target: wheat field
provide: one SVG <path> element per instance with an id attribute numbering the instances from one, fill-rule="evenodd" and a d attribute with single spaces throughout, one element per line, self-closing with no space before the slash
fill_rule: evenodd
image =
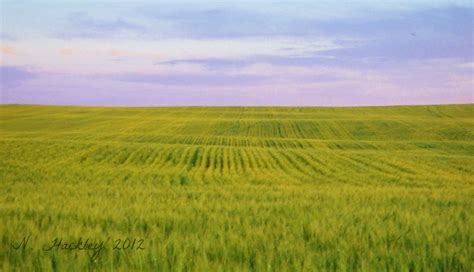
<path id="1" fill-rule="evenodd" d="M 474 257 L 473 223 L 474 175 L 474 105 L 363 107 L 154 107 L 146 108 L 1 105 L 0 185 L 0 270 L 7 271 L 360 271 L 471 271 Z M 55 238 L 74 241 L 79 238 L 105 242 L 106 246 L 96 256 L 92 250 L 44 250 Z M 17 249 L 13 247 L 25 237 L 30 237 L 29 247 Z M 140 242 L 141 248 L 124 246 L 125 242 Z M 113 248 L 119 239 L 122 248 Z"/>

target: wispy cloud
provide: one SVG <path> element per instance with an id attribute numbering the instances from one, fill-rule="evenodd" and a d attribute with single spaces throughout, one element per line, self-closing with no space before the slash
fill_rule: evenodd
<path id="1" fill-rule="evenodd" d="M 267 77 L 258 75 L 237 75 L 215 74 L 169 74 L 165 75 L 161 74 L 144 74 L 131 73 L 127 74 L 120 74 L 108 76 L 107 78 L 113 80 L 140 83 L 154 84 L 174 86 L 228 86 L 237 85 L 235 86 L 250 85 L 258 85 L 268 79 Z"/>
<path id="2" fill-rule="evenodd" d="M 24 67 L 8 66 L 4 66 L 0 65 L 0 85 L 4 88 L 8 88 L 15 87 L 22 83 L 23 82 L 31 79 L 35 77 L 35 74 L 31 72 L 26 68 Z"/>
<path id="3" fill-rule="evenodd" d="M 300 2 L 271 5 L 261 3 L 234 5 L 230 4 L 200 5 L 150 5 L 137 9 L 139 15 L 155 20 L 147 22 L 162 22 L 165 27 L 154 29 L 156 33 L 161 33 L 156 37 L 181 37 L 202 39 L 213 38 L 260 37 L 298 37 L 319 36 L 344 38 L 348 37 L 371 38 L 383 36 L 394 31 L 398 34 L 411 32 L 422 29 L 430 29 L 444 32 L 463 33 L 472 28 L 472 5 L 462 3 L 466 1 L 451 2 L 435 1 L 431 4 L 427 1 L 411 1 L 383 3 L 375 3 L 371 1 L 352 1 L 346 5 L 335 5 L 325 0 L 312 3 L 306 2 L 304 4 Z"/>
<path id="4" fill-rule="evenodd" d="M 15 36 L 8 33 L 2 32 L 0 32 L 0 41 L 15 41 L 18 39 Z"/>
<path id="5" fill-rule="evenodd" d="M 359 62 L 352 59 L 327 56 L 328 55 L 318 53 L 308 54 L 301 56 L 300 54 L 294 55 L 256 55 L 246 56 L 239 58 L 205 58 L 177 59 L 155 62 L 154 65 L 168 65 L 172 66 L 184 64 L 202 65 L 204 67 L 210 70 L 215 70 L 220 71 L 228 69 L 240 69 L 244 70 L 248 67 L 257 64 L 268 64 L 276 66 L 286 66 L 299 67 L 318 66 L 325 65 L 329 67 L 334 66 L 358 66 L 362 68 L 361 66 L 367 66 L 367 62 L 365 63 Z"/>
<path id="6" fill-rule="evenodd" d="M 259 12 L 226 7 L 220 8 L 209 8 L 181 7 L 179 12 L 173 7 L 168 6 L 163 9 L 157 8 L 143 8 L 141 13 L 158 21 L 167 22 L 169 26 L 161 35 L 165 34 L 169 37 L 204 38 L 225 38 L 248 37 L 275 35 L 280 35 L 286 31 L 281 27 L 284 27 L 284 23 L 280 23 L 276 20 L 267 14 L 263 14 Z"/>
<path id="7" fill-rule="evenodd" d="M 256 62 L 252 59 L 248 58 L 239 59 L 223 58 L 206 58 L 204 59 L 179 59 L 157 62 L 155 62 L 155 65 L 169 65 L 190 64 L 194 64 L 201 65 L 207 68 L 213 70 L 218 70 L 224 68 L 231 68 L 244 67 Z"/>
<path id="8" fill-rule="evenodd" d="M 104 39 L 117 37 L 128 38 L 135 36 L 143 32 L 144 28 L 121 18 L 111 19 L 101 19 L 90 16 L 86 13 L 80 12 L 69 14 L 63 29 L 53 35 L 58 38 L 67 39 L 77 38 L 88 39 Z"/>
<path id="9" fill-rule="evenodd" d="M 363 58 L 378 58 L 382 57 L 406 60 L 411 59 L 452 58 L 472 59 L 474 53 L 472 49 L 474 45 L 472 22 L 474 18 L 473 8 L 450 7 L 443 9 L 434 9 L 403 13 L 398 14 L 393 18 L 371 22 L 362 22 L 349 26 L 339 27 L 337 23 L 331 25 L 341 31 L 351 31 L 362 38 L 370 39 L 370 41 L 358 46 L 328 50 L 320 55 L 330 55 L 342 57 Z"/>

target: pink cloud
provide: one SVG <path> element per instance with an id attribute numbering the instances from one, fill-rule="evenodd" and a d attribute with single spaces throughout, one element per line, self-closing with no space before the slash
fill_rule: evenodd
<path id="1" fill-rule="evenodd" d="M 15 50 L 16 51 L 14 47 L 10 46 L 0 46 L 0 52 L 4 54 L 11 54 L 11 55 L 15 54 Z"/>
<path id="2" fill-rule="evenodd" d="M 73 54 L 73 50 L 70 48 L 62 48 L 59 50 L 60 54 L 61 54 L 65 56 L 71 56 Z"/>

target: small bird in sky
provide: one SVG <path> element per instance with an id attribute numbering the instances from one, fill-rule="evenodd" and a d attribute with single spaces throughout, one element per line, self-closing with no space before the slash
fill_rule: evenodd
<path id="1" fill-rule="evenodd" d="M 415 33 L 411 33 L 412 36 L 416 36 L 416 34 Z"/>

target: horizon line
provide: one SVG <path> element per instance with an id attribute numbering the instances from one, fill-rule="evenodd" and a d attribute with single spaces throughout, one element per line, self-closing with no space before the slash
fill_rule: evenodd
<path id="1" fill-rule="evenodd" d="M 177 105 L 155 106 L 130 106 L 108 105 L 72 105 L 50 104 L 33 104 L 11 103 L 5 104 L 0 102 L 0 107 L 9 106 L 29 106 L 52 107 L 74 107 L 97 108 L 355 108 L 378 107 L 414 107 L 437 106 L 463 106 L 474 105 L 474 101 L 470 103 L 457 103 L 435 104 L 403 104 L 381 105 L 358 105 L 336 106 L 323 106 L 325 105 L 317 106 L 319 105 L 311 106 L 296 106 L 266 105 Z"/>

